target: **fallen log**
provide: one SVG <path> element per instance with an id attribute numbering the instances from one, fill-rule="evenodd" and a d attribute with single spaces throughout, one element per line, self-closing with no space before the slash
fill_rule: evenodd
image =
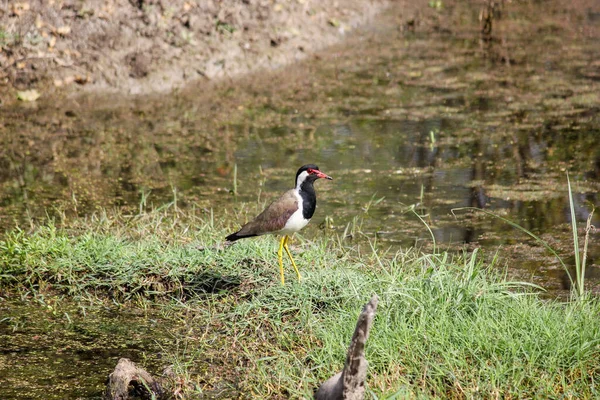
<path id="1" fill-rule="evenodd" d="M 365 388 L 364 385 L 366 377 L 368 363 L 364 355 L 364 347 L 369 335 L 369 331 L 375 314 L 378 302 L 378 296 L 374 294 L 371 299 L 364 307 L 359 317 L 348 351 L 345 365 L 343 370 L 326 381 L 321 385 L 315 394 L 315 400 L 363 400 Z"/>
<path id="2" fill-rule="evenodd" d="M 121 358 L 114 370 L 109 376 L 106 389 L 104 393 L 103 400 L 117 400 L 140 399 L 161 399 L 163 395 L 163 390 L 159 382 L 152 377 L 148 372 L 127 358 Z"/>

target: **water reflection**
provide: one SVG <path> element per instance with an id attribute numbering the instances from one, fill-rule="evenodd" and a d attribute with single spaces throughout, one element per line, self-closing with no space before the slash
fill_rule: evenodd
<path id="1" fill-rule="evenodd" d="M 588 138 L 557 132 L 547 136 L 507 135 L 500 137 L 485 137 L 481 135 L 458 144 L 432 145 L 430 131 L 452 136 L 452 129 L 462 129 L 459 125 L 439 119 L 430 121 L 356 120 L 343 124 L 321 127 L 317 132 L 322 136 L 317 149 L 309 146 L 298 149 L 291 159 L 279 159 L 277 163 L 269 155 L 277 152 L 280 147 L 278 143 L 258 143 L 251 137 L 235 154 L 241 170 L 248 174 L 259 165 L 280 170 L 284 175 L 291 160 L 315 159 L 326 163 L 327 170 L 336 175 L 335 193 L 327 192 L 324 198 L 342 201 L 342 210 L 327 210 L 339 221 L 348 222 L 366 201 L 373 196 L 386 198 L 377 206 L 379 215 L 402 214 L 402 210 L 407 204 L 423 203 L 435 225 L 436 238 L 442 242 L 475 242 L 492 224 L 496 235 L 506 234 L 508 238 L 497 237 L 494 244 L 509 243 L 515 240 L 510 226 L 495 222 L 486 223 L 480 230 L 466 224 L 459 226 L 452 221 L 451 212 L 453 208 L 469 206 L 501 211 L 503 215 L 518 221 L 525 228 L 538 234 L 550 232 L 557 226 L 568 223 L 570 219 L 563 166 L 571 160 L 569 153 L 559 150 L 564 146 L 581 146 Z M 597 192 L 592 181 L 586 191 L 575 196 L 578 219 L 583 222 L 591 210 L 590 205 L 597 201 Z M 272 190 L 283 189 L 288 182 L 284 179 L 281 184 L 273 185 Z M 371 228 L 374 233 L 382 221 L 374 221 Z M 399 240 L 388 233 L 386 240 Z M 587 146 L 599 146 L 591 141 Z M 554 163 L 549 164 L 550 154 Z M 419 236 L 421 230 L 412 234 Z"/>

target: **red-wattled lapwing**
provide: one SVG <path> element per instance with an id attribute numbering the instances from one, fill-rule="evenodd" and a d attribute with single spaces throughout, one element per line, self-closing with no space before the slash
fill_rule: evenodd
<path id="1" fill-rule="evenodd" d="M 316 195 L 313 184 L 318 178 L 332 179 L 331 177 L 321 172 L 315 164 L 309 164 L 302 166 L 296 173 L 295 188 L 286 192 L 278 199 L 273 202 L 253 220 L 247 223 L 238 231 L 225 237 L 227 241 L 232 242 L 240 239 L 268 234 L 283 234 L 278 251 L 278 258 L 282 285 L 285 284 L 283 265 L 283 250 L 284 248 L 300 280 L 301 276 L 288 248 L 289 236 L 305 227 L 313 216 L 316 206 Z"/>

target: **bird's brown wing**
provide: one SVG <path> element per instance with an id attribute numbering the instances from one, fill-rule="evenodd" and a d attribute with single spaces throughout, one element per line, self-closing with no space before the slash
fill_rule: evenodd
<path id="1" fill-rule="evenodd" d="M 260 214 L 253 220 L 244 225 L 236 234 L 239 237 L 254 236 L 276 232 L 284 228 L 287 221 L 298 208 L 298 202 L 293 189 L 283 194 L 279 199 L 273 202 Z"/>

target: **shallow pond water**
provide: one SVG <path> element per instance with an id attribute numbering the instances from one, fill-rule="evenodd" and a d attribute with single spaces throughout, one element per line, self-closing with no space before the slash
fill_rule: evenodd
<path id="1" fill-rule="evenodd" d="M 505 6 L 498 12 L 491 37 L 480 34 L 477 5 L 458 5 L 416 16 L 404 15 L 401 7 L 378 20 L 374 26 L 307 63 L 265 76 L 254 76 L 209 88 L 193 87 L 172 95 L 140 98 L 89 97 L 29 105 L 3 111 L 0 158 L 0 224 L 6 227 L 55 214 L 85 215 L 103 208 L 117 207 L 132 211 L 177 199 L 179 205 L 219 210 L 234 208 L 240 202 L 255 202 L 257 208 L 290 186 L 297 166 L 313 161 L 336 180 L 318 185 L 319 209 L 307 237 L 316 233 L 316 226 L 324 222 L 341 234 L 356 217 L 362 215 L 361 233 L 390 245 L 432 245 L 428 229 L 406 208 L 413 204 L 429 225 L 439 245 L 457 249 L 478 246 L 504 252 L 508 267 L 551 290 L 565 288 L 562 269 L 532 240 L 499 220 L 452 209 L 466 206 L 483 207 L 513 221 L 547 240 L 568 258 L 571 253 L 566 171 L 570 173 L 580 227 L 597 204 L 600 181 L 600 72 L 598 24 L 593 4 L 574 6 L 556 2 L 541 10 L 536 3 Z M 597 275 L 598 235 L 592 231 L 588 263 L 591 276 Z M 232 196 L 235 165 L 237 196 Z M 374 202 L 366 217 L 362 209 Z"/>
<path id="2" fill-rule="evenodd" d="M 86 308 L 61 303 L 59 313 L 55 305 L 36 301 L 32 303 L 4 300 L 0 305 L 2 316 L 0 323 L 0 371 L 3 383 L 0 393 L 2 399 L 25 399 L 100 398 L 108 375 L 114 368 L 119 358 L 126 357 L 144 364 L 149 370 L 160 372 L 164 363 L 161 359 L 162 350 L 173 341 L 165 330 L 163 322 L 155 316 L 134 310 L 103 309 L 91 307 L 92 313 L 86 313 Z"/>
<path id="3" fill-rule="evenodd" d="M 479 5 L 459 5 L 413 17 L 402 15 L 402 8 L 394 9 L 370 28 L 299 66 L 209 87 L 199 86 L 166 96 L 108 99 L 91 96 L 22 106 L 2 112 L 0 127 L 0 225 L 5 228 L 54 215 L 81 216 L 106 208 L 119 208 L 129 212 L 175 200 L 179 207 L 200 207 L 224 215 L 246 203 L 257 211 L 269 200 L 292 185 L 295 172 L 300 165 L 313 161 L 335 180 L 316 184 L 320 207 L 302 236 L 345 233 L 348 241 L 377 240 L 382 247 L 419 245 L 431 250 L 433 244 L 428 228 L 408 209 L 412 204 L 431 230 L 439 248 L 461 251 L 481 247 L 500 256 L 499 266 L 507 266 L 513 275 L 541 285 L 554 294 L 569 288 L 561 265 L 535 241 L 501 221 L 482 214 L 451 210 L 462 207 L 483 207 L 513 221 L 543 238 L 572 264 L 572 245 L 566 171 L 571 177 L 580 236 L 589 213 L 599 204 L 600 172 L 600 25 L 594 2 L 578 7 L 552 2 L 548 6 L 533 2 L 525 4 L 506 3 L 490 37 L 480 35 Z M 587 269 L 591 287 L 597 287 L 600 280 L 598 232 L 591 231 Z M 10 357 L 25 353 L 8 331 L 1 332 Z M 85 397 L 99 389 L 97 384 L 74 394 L 70 397 Z M 58 370 L 71 374 L 65 366 L 57 359 Z M 52 358 L 41 349 L 35 357 Z M 596 213 L 591 223 L 598 225 L 599 217 Z M 37 335 L 32 327 L 27 336 Z"/>

